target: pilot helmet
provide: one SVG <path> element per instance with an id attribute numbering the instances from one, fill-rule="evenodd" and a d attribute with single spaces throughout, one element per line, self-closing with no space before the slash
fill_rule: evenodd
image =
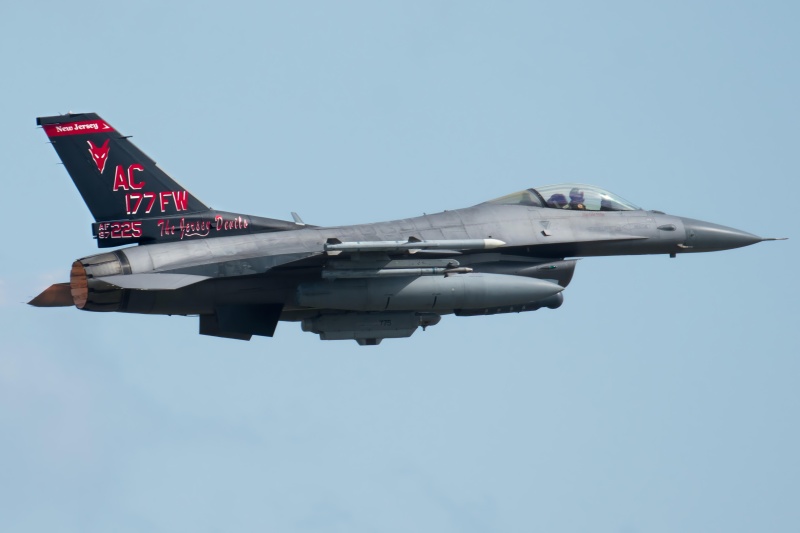
<path id="1" fill-rule="evenodd" d="M 581 201 L 584 199 L 584 194 L 583 192 L 580 188 L 576 187 L 571 189 L 569 195 L 572 200 L 576 200 Z"/>

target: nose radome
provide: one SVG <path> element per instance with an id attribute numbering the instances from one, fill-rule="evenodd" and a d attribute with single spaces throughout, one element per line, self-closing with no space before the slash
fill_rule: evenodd
<path id="1" fill-rule="evenodd" d="M 686 233 L 685 251 L 692 252 L 719 251 L 747 246 L 766 240 L 753 234 L 725 226 L 688 218 L 682 218 Z"/>

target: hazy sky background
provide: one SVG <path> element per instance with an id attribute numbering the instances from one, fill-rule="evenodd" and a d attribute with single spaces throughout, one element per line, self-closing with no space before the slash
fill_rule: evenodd
<path id="1" fill-rule="evenodd" d="M 800 3 L 709 1 L 650 2 L 5 2 L 0 9 L 0 65 L 3 238 L 0 266 L 0 530 L 19 532 L 238 531 L 447 532 L 790 532 L 800 530 L 798 267 L 800 107 Z M 34 117 L 95 110 L 203 201 L 214 208 L 281 218 L 296 210 L 309 224 L 336 225 L 406 217 L 467 206 L 528 187 L 574 180 L 602 186 L 641 206 L 792 240 L 714 254 L 583 259 L 560 309 L 480 318 L 447 317 L 427 331 L 367 348 L 348 341 L 326 342 L 283 322 L 274 338 L 244 342 L 199 336 L 196 318 L 87 313 L 72 308 L 36 309 L 23 304 L 53 282 L 66 281 L 72 260 L 96 253 L 89 213 Z"/>

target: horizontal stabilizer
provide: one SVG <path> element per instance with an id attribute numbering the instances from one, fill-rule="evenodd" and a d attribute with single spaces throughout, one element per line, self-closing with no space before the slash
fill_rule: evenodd
<path id="1" fill-rule="evenodd" d="M 52 285 L 27 304 L 38 307 L 61 307 L 74 305 L 69 283 L 60 283 Z"/>
<path id="2" fill-rule="evenodd" d="M 204 276 L 181 274 L 157 273 L 147 274 L 113 275 L 94 279 L 94 281 L 101 281 L 123 289 L 142 290 L 173 290 L 188 286 L 205 280 L 210 278 Z"/>

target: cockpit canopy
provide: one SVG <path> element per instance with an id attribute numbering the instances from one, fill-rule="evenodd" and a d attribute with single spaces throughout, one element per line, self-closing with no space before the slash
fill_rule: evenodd
<path id="1" fill-rule="evenodd" d="M 597 211 L 622 211 L 641 210 L 641 208 L 610 192 L 594 186 L 574 183 L 550 185 L 528 189 L 501 197 L 485 203 L 499 205 L 521 205 L 559 209 Z"/>

